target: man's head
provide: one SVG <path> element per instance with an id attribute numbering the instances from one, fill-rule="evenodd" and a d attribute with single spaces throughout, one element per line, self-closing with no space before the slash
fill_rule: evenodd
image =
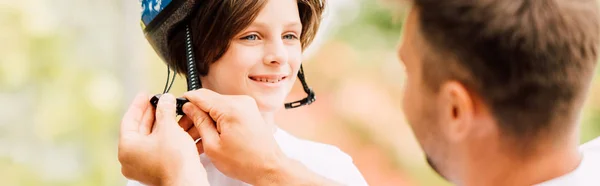
<path id="1" fill-rule="evenodd" d="M 319 26 L 324 3 L 318 0 L 200 0 L 197 8 L 185 22 L 178 27 L 174 28 L 169 39 L 171 66 L 181 73 L 186 73 L 186 64 L 184 29 L 185 23 L 190 25 L 197 66 L 204 87 L 223 94 L 240 95 L 250 95 L 256 100 L 261 111 L 272 111 L 282 107 L 284 100 L 294 84 L 301 62 L 303 49 L 311 43 Z"/>
<path id="2" fill-rule="evenodd" d="M 456 169 L 465 157 L 486 149 L 474 149 L 484 146 L 509 154 L 524 156 L 535 151 L 537 143 L 557 141 L 571 136 L 594 70 L 597 58 L 600 29 L 596 0 L 454 0 L 450 1 L 428 0 L 413 0 L 413 6 L 406 23 L 399 55 L 406 67 L 408 77 L 404 103 L 406 116 L 431 165 L 442 175 L 454 181 L 460 176 Z"/>

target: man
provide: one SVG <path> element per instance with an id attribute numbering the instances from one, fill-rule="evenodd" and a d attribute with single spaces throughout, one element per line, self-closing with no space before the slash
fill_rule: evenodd
<path id="1" fill-rule="evenodd" d="M 578 119 L 595 69 L 600 39 L 600 22 L 596 0 L 475 0 L 440 1 L 436 0 L 414 0 L 405 26 L 403 43 L 398 53 L 407 70 L 407 81 L 404 105 L 406 116 L 431 166 L 443 177 L 457 185 L 597 185 L 600 181 L 600 138 L 588 143 L 580 151 L 578 147 Z M 252 100 L 242 97 L 219 95 L 208 90 L 198 90 L 184 95 L 193 104 L 185 104 L 184 111 L 193 121 L 203 139 L 198 148 L 213 160 L 218 169 L 230 177 L 255 185 L 331 185 L 336 184 L 317 176 L 298 163 L 282 155 L 264 127 Z M 148 170 L 149 165 L 130 165 L 122 170 L 125 175 L 135 169 L 145 171 L 149 174 L 170 171 L 185 171 L 183 176 L 164 176 L 163 180 L 194 180 L 199 186 L 203 178 L 184 175 L 202 175 L 202 170 L 189 170 L 176 166 Z M 120 151 L 166 152 L 170 150 L 150 145 L 136 146 L 132 144 L 120 146 Z M 182 162 L 196 162 L 197 158 L 178 159 Z M 135 179 L 148 179 L 143 175 L 130 175 Z M 123 153 L 121 157 L 132 157 L 137 153 Z M 127 158 L 120 158 L 123 165 L 128 165 Z M 124 118 L 142 118 L 129 114 Z M 167 122 L 174 126 L 174 117 Z M 167 125 L 158 120 L 157 125 Z M 156 161 L 168 161 L 164 157 Z"/>

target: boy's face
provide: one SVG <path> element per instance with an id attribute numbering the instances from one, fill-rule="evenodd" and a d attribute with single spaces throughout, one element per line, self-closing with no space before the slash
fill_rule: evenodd
<path id="1" fill-rule="evenodd" d="M 250 26 L 232 38 L 229 48 L 222 57 L 210 66 L 208 74 L 202 78 L 203 86 L 222 94 L 235 95 L 248 95 L 254 98 L 262 112 L 271 112 L 283 106 L 284 102 L 294 83 L 301 63 L 302 53 L 300 38 L 302 27 L 296 0 L 269 0 Z"/>

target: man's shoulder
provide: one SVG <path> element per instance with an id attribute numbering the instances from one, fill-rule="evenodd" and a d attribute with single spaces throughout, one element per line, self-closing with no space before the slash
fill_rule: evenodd
<path id="1" fill-rule="evenodd" d="M 580 150 L 585 152 L 594 153 L 600 153 L 600 137 L 598 137 L 585 143 L 581 145 L 580 146 Z"/>
<path id="2" fill-rule="evenodd" d="M 582 160 L 578 167 L 573 171 L 567 174 L 562 176 L 545 182 L 535 186 L 560 186 L 564 185 L 575 186 L 594 186 L 600 184 L 600 178 L 597 173 L 600 172 L 600 137 L 579 146 L 580 151 L 582 155 Z"/>
<path id="3" fill-rule="evenodd" d="M 580 153 L 581 151 L 583 157 L 582 164 L 583 168 L 586 168 L 583 170 L 588 170 L 593 171 L 596 173 L 600 172 L 600 137 L 598 137 L 592 140 L 591 140 L 584 144 L 580 145 Z M 596 176 L 593 176 L 599 178 L 598 182 L 599 180 L 600 182 L 600 177 Z"/>
<path id="4" fill-rule="evenodd" d="M 582 154 L 583 158 L 581 165 L 582 170 L 586 170 L 586 175 L 589 171 L 590 172 L 590 176 L 596 178 L 600 183 L 600 177 L 598 177 L 598 173 L 600 172 L 600 137 L 598 137 L 580 146 L 580 150 Z M 593 171 L 593 176 L 592 174 Z"/>

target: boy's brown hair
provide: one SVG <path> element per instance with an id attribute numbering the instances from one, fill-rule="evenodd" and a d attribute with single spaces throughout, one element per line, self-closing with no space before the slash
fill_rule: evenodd
<path id="1" fill-rule="evenodd" d="M 171 56 L 167 56 L 170 60 L 168 65 L 180 73 L 186 74 L 185 35 L 185 25 L 189 24 L 191 32 L 198 73 L 201 75 L 207 75 L 210 65 L 216 61 L 226 52 L 233 37 L 251 24 L 266 4 L 268 0 L 199 0 L 197 7 L 187 20 L 182 22 L 178 27 L 174 28 L 169 37 L 168 44 Z M 303 49 L 310 45 L 318 30 L 325 4 L 324 0 L 298 0 L 298 4 L 299 14 L 302 25 L 302 31 L 300 39 Z"/>

